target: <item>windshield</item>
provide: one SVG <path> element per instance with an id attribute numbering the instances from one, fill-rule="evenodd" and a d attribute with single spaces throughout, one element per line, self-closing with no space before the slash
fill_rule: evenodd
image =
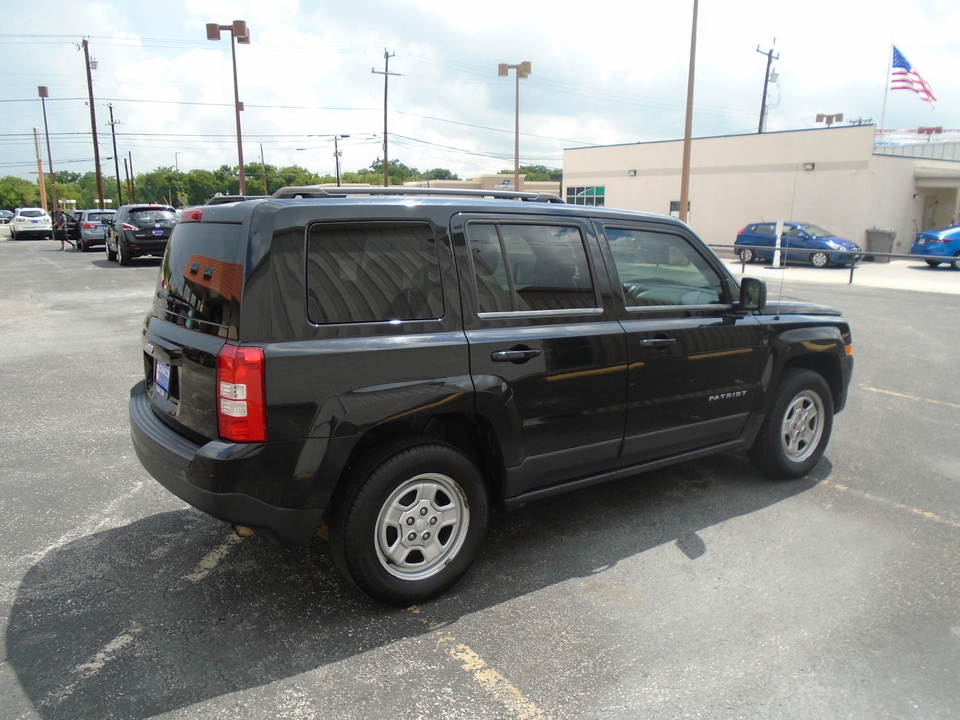
<path id="1" fill-rule="evenodd" d="M 834 237 L 834 233 L 828 231 L 819 226 L 812 224 L 805 224 L 800 227 L 811 236 L 815 238 Z"/>

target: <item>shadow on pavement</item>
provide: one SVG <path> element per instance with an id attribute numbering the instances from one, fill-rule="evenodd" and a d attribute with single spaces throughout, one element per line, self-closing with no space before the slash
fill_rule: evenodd
<path id="1" fill-rule="evenodd" d="M 696 532 L 735 517 L 753 513 L 810 489 L 831 471 L 828 461 L 820 463 L 818 477 L 783 483 L 762 479 L 740 454 L 727 454 L 537 502 L 496 519 L 483 553 L 467 577 L 449 593 L 414 612 L 377 605 L 354 590 L 335 569 L 321 540 L 306 548 L 280 548 L 254 540 L 234 541 L 226 526 L 191 509 L 150 516 L 129 525 L 88 536 L 47 554 L 24 577 L 9 615 L 6 656 L 39 716 L 54 719 L 145 718 L 303 673 L 406 638 L 421 635 L 464 616 L 564 581 L 599 573 L 652 548 L 671 542 L 692 561 L 711 551 Z"/>

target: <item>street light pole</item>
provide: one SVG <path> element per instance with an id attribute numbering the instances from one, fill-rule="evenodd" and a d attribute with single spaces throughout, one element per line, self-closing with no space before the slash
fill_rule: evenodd
<path id="1" fill-rule="evenodd" d="M 231 45 L 234 89 L 235 93 L 235 108 L 239 169 L 239 195 L 246 195 L 246 184 L 242 145 L 241 122 L 240 112 L 244 109 L 239 99 L 236 53 L 235 47 L 236 43 L 249 44 L 250 40 L 249 30 L 245 21 L 236 19 L 231 25 L 220 25 L 216 23 L 206 23 L 207 40 L 219 41 L 221 37 L 221 31 L 229 31 L 231 36 Z"/>
<path id="2" fill-rule="evenodd" d="M 514 190 L 519 190 L 519 92 L 520 80 L 529 76 L 531 72 L 532 65 L 530 61 L 524 61 L 518 64 L 499 63 L 498 68 L 498 76 L 503 77 L 508 76 L 511 69 L 516 70 L 515 111 L 515 148 L 514 179 Z"/>
<path id="3" fill-rule="evenodd" d="M 181 152 L 176 150 L 175 155 L 175 167 L 177 172 L 179 173 L 179 166 L 178 157 Z"/>
<path id="4" fill-rule="evenodd" d="M 42 103 L 47 152 L 48 156 L 48 171 L 50 180 L 52 208 L 54 212 L 58 209 L 58 205 L 55 174 L 53 168 L 50 142 L 45 104 L 45 99 L 49 96 L 47 86 L 38 86 L 38 93 Z"/>

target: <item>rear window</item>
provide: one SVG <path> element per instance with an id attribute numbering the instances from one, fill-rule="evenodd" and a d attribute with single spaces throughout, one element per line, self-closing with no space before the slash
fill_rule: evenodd
<path id="1" fill-rule="evenodd" d="M 113 213 L 88 213 L 86 217 L 86 221 L 97 222 L 110 222 L 115 214 Z"/>
<path id="2" fill-rule="evenodd" d="M 308 317 L 313 324 L 361 323 L 437 319 L 444 314 L 436 238 L 432 225 L 420 222 L 393 223 L 315 224 L 309 230 L 307 248 L 307 287 Z"/>
<path id="3" fill-rule="evenodd" d="M 230 326 L 236 323 L 243 283 L 243 265 L 237 262 L 241 225 L 193 223 L 178 226 L 167 246 L 158 281 L 156 304 L 167 313 L 166 319 L 189 329 L 231 337 Z"/>
<path id="4" fill-rule="evenodd" d="M 169 209 L 159 208 L 144 208 L 146 209 L 130 210 L 130 218 L 135 221 L 146 222 L 153 222 L 174 221 L 178 218 L 175 211 Z"/>
<path id="5" fill-rule="evenodd" d="M 33 218 L 37 218 L 46 217 L 47 213 L 41 210 L 23 210 L 18 214 L 22 217 Z"/>

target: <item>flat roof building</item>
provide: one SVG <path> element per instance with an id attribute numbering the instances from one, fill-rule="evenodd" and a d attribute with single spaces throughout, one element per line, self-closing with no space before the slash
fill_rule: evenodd
<path id="1" fill-rule="evenodd" d="M 960 154 L 955 146 L 941 151 L 936 158 L 929 152 L 909 153 L 900 145 L 876 144 L 876 126 L 861 125 L 692 139 L 688 223 L 710 245 L 733 245 L 738 232 L 748 223 L 778 220 L 812 222 L 867 248 L 867 230 L 889 228 L 898 232 L 892 252 L 908 252 L 917 231 L 960 222 Z M 566 201 L 571 202 L 678 215 L 683 141 L 669 141 L 568 149 L 564 150 L 563 187 Z"/>

